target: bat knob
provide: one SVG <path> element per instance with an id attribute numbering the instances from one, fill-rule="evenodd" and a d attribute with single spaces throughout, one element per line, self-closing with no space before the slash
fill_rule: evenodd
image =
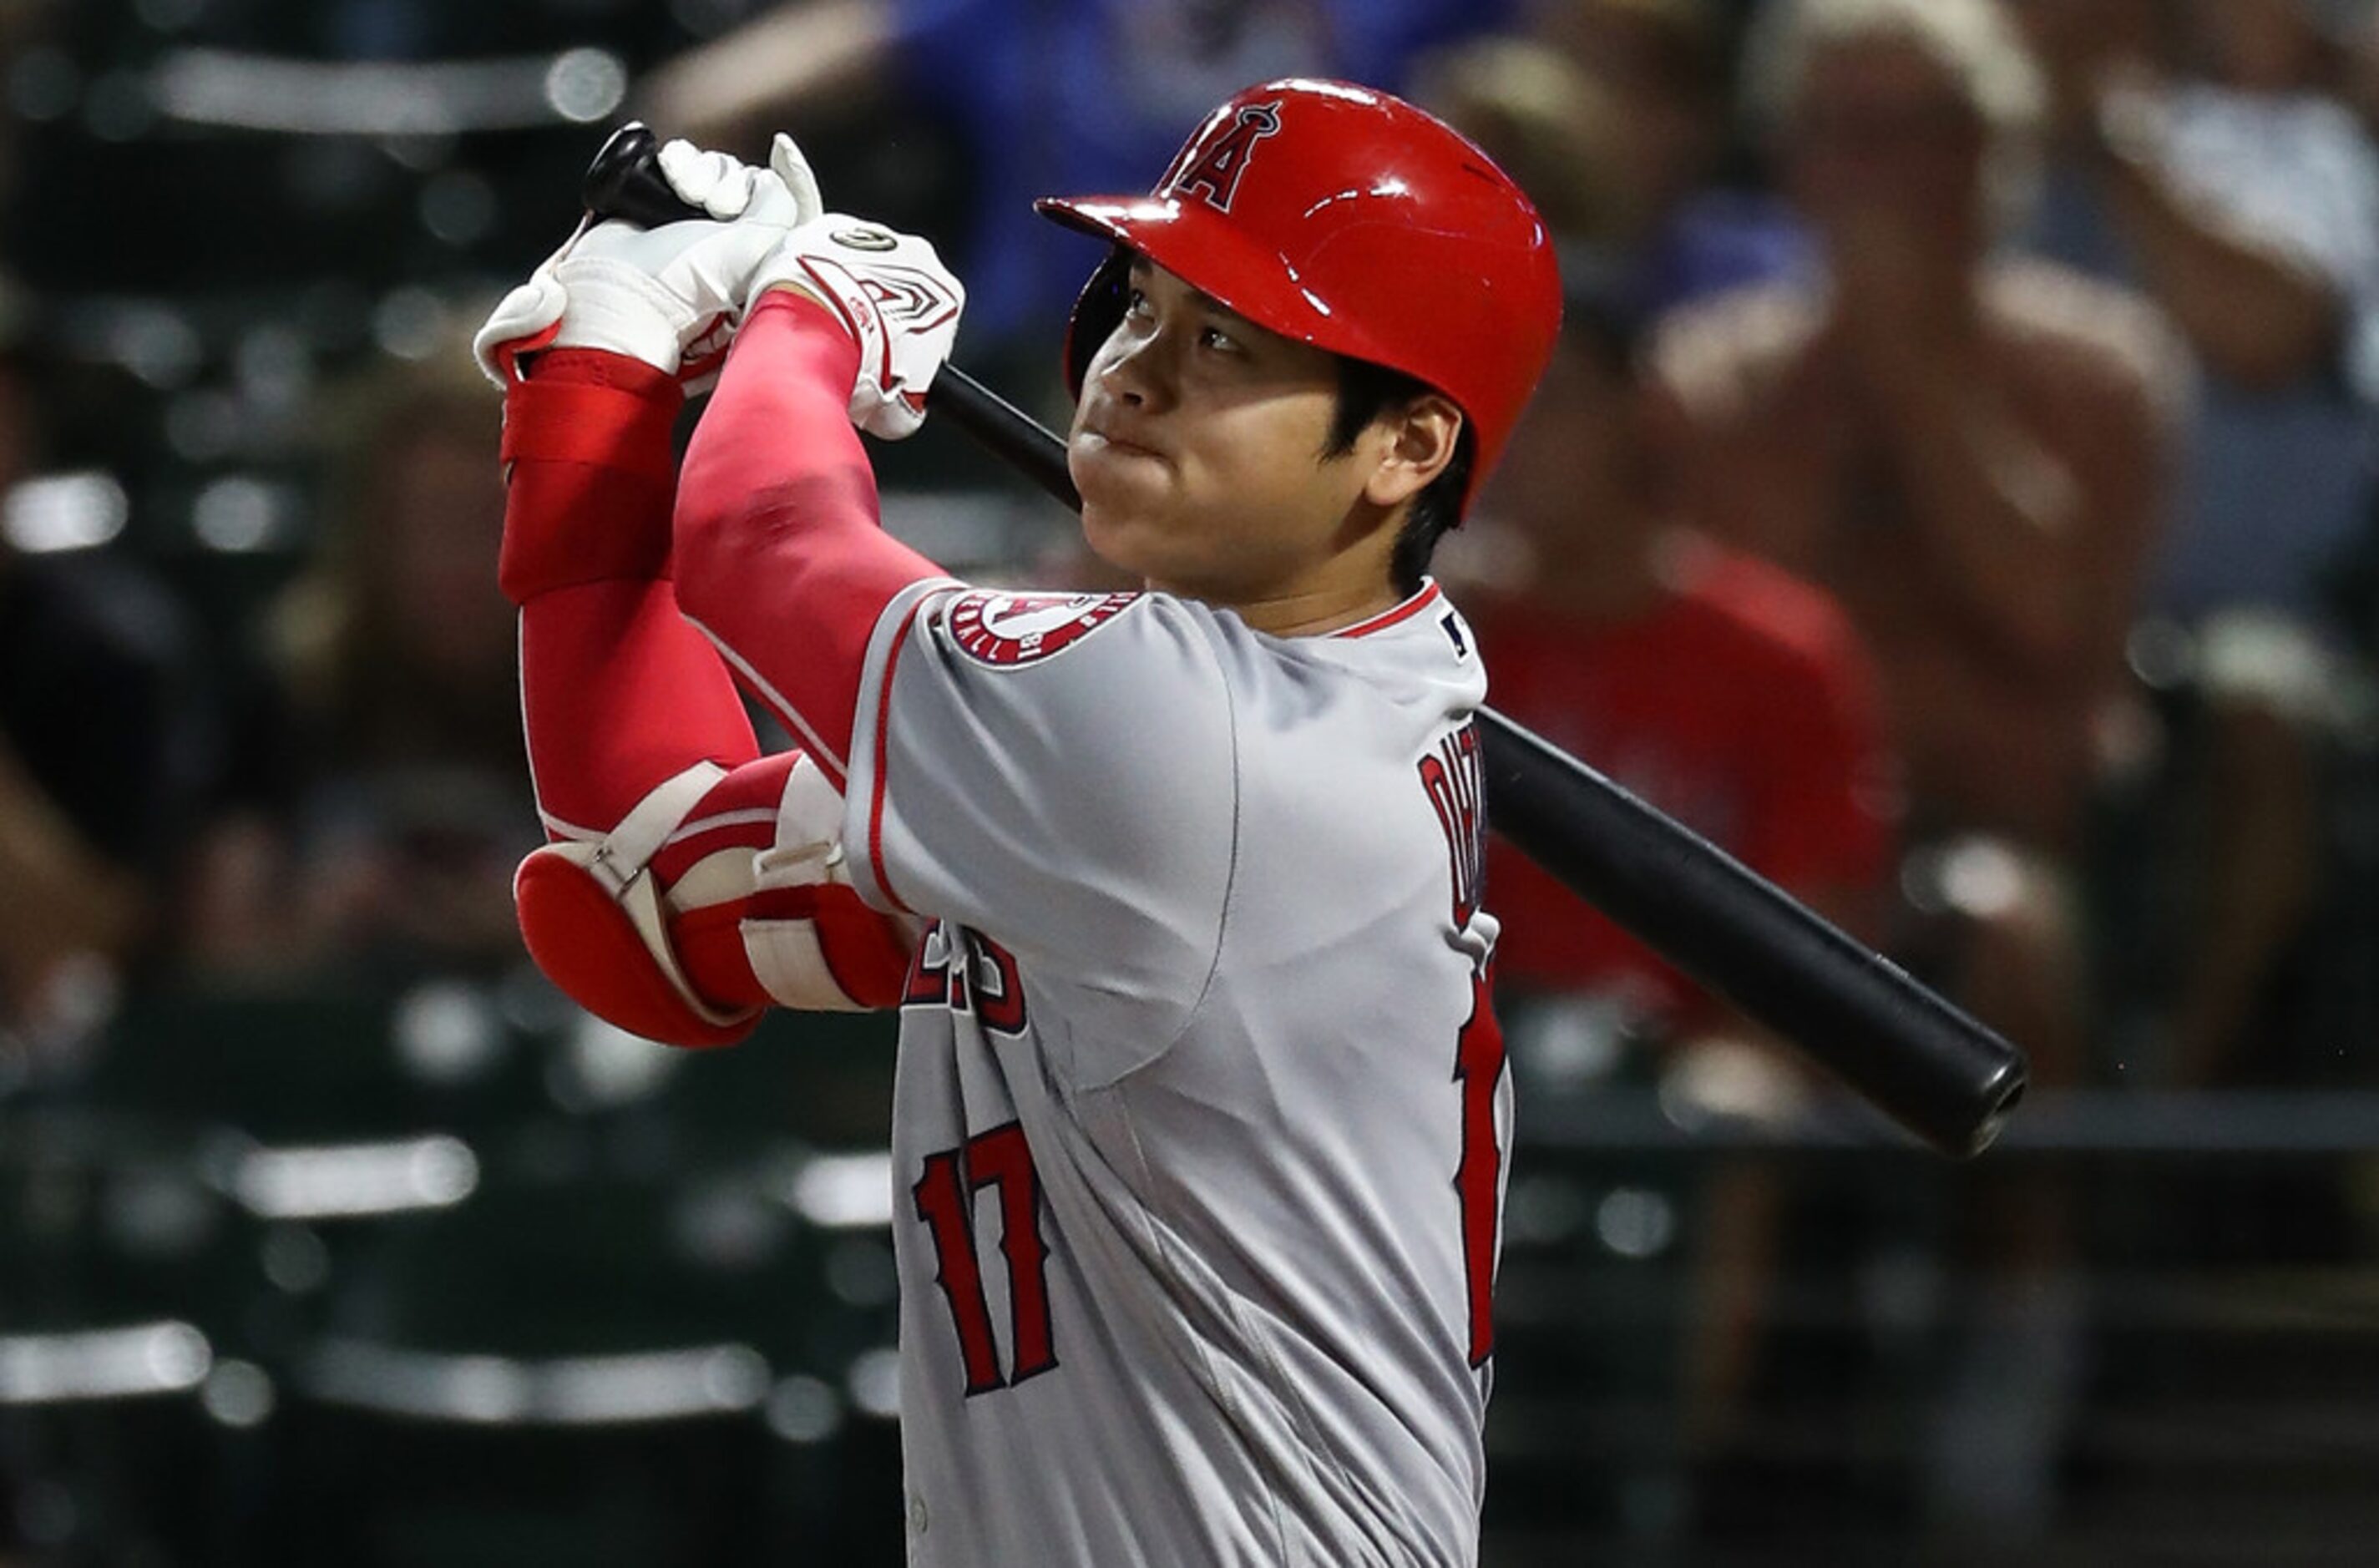
<path id="1" fill-rule="evenodd" d="M 701 215 L 677 196 L 658 172 L 659 138 L 644 123 L 631 120 L 614 131 L 592 159 L 582 184 L 583 205 L 598 218 L 624 220 L 648 228 Z"/>

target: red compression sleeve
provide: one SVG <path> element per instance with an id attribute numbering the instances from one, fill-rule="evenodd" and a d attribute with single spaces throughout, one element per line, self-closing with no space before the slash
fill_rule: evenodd
<path id="1" fill-rule="evenodd" d="M 858 368 L 858 348 L 835 313 L 807 297 L 782 289 L 769 293 L 746 319 L 685 458 L 676 508 L 675 557 L 679 599 L 685 614 L 717 642 L 753 689 L 804 743 L 839 788 L 843 782 L 867 644 L 883 609 L 909 584 L 944 575 L 934 564 L 880 530 L 873 476 L 847 411 Z"/>
<path id="2" fill-rule="evenodd" d="M 605 833 L 661 781 L 705 759 L 731 767 L 758 754 L 750 725 L 718 654 L 680 615 L 670 580 L 670 428 L 682 398 L 674 379 L 630 358 L 584 350 L 557 350 L 537 357 L 530 378 L 508 392 L 504 452 L 511 464 L 502 561 L 503 586 L 522 607 L 520 656 L 525 722 L 534 780 L 549 829 Z"/>

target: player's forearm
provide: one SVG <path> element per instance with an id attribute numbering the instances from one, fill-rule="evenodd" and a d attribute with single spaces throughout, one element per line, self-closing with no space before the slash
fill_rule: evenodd
<path id="1" fill-rule="evenodd" d="M 754 735 L 718 654 L 681 618 L 667 573 L 673 486 L 670 428 L 681 400 L 673 380 L 616 355 L 561 350 L 547 356 L 508 393 L 506 451 L 511 459 L 504 545 L 503 584 L 521 608 L 520 657 L 525 730 L 540 812 L 558 837 L 606 832 L 657 784 L 701 760 L 731 767 L 757 754 Z"/>
<path id="2" fill-rule="evenodd" d="M 617 353 L 563 348 L 537 356 L 527 379 L 508 388 L 501 454 L 507 476 L 507 506 L 500 567 L 501 585 L 517 606 L 566 585 L 605 581 L 649 581 L 667 576 L 674 480 L 670 432 L 683 398 L 672 377 Z"/>
<path id="3" fill-rule="evenodd" d="M 753 308 L 684 460 L 675 513 L 675 567 L 679 601 L 687 616 L 717 642 L 750 684 L 838 775 L 848 757 L 864 654 L 883 609 L 910 584 L 941 575 L 934 565 L 880 530 L 873 475 L 848 415 L 859 349 L 835 314 L 813 300 L 775 290 Z"/>
<path id="4" fill-rule="evenodd" d="M 521 686 L 525 736 L 538 803 L 549 830 L 567 837 L 608 830 L 657 784 L 704 760 L 731 768 L 759 754 L 751 726 L 717 652 L 680 614 L 669 581 L 586 584 L 538 596 L 522 608 L 520 628 Z"/>

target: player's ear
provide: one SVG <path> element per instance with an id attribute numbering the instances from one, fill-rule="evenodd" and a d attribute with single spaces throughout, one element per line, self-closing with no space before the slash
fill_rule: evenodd
<path id="1" fill-rule="evenodd" d="M 1455 460 L 1464 416 L 1449 399 L 1436 392 L 1424 392 L 1399 407 L 1384 411 L 1374 423 L 1374 431 L 1385 434 L 1365 488 L 1366 499 L 1383 509 L 1390 509 L 1420 492 Z"/>

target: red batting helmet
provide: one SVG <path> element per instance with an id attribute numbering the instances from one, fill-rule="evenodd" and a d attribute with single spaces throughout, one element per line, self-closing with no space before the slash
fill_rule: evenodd
<path id="1" fill-rule="evenodd" d="M 1477 443 L 1471 489 L 1493 464 L 1547 362 L 1561 322 L 1561 291 L 1552 239 L 1533 204 L 1483 152 L 1432 116 L 1389 94 L 1348 83 L 1290 78 L 1245 90 L 1209 115 L 1149 195 L 1042 199 L 1039 211 L 1145 257 L 1242 316 L 1289 339 L 1407 373 L 1450 397 L 1463 410 Z M 1093 276 L 1075 309 L 1067 342 L 1068 386 L 1078 393 L 1090 361 L 1122 315 L 1127 260 L 1120 252 Z"/>

